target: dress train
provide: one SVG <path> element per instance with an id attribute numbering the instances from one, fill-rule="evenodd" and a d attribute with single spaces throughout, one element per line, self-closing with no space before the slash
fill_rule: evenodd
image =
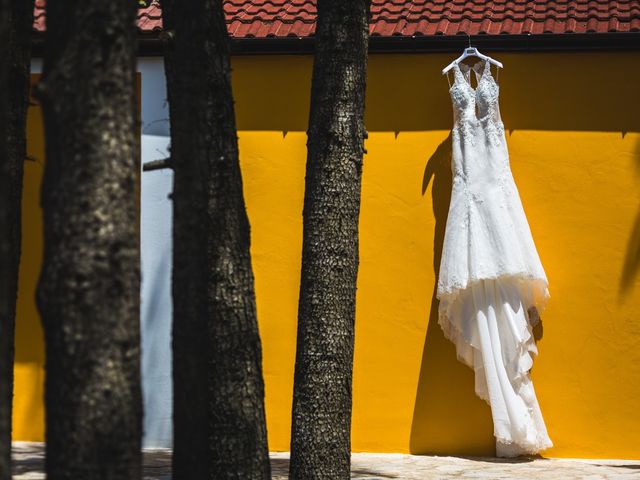
<path id="1" fill-rule="evenodd" d="M 458 358 L 475 371 L 475 393 L 490 405 L 492 414 L 498 456 L 507 457 L 536 453 L 552 446 L 541 413 L 529 373 L 537 350 L 525 306 L 522 302 L 522 290 L 526 289 L 527 281 L 513 278 L 498 278 L 473 282 L 466 289 L 459 291 L 455 297 L 448 299 L 451 303 L 450 308 L 441 310 L 439 322 L 448 339 L 455 344 Z M 464 320 L 472 317 L 473 321 Z"/>

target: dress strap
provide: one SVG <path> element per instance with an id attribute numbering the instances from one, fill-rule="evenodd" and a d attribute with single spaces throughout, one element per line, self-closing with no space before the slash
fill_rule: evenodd
<path id="1" fill-rule="evenodd" d="M 454 80 L 464 80 L 464 77 L 460 67 L 458 63 L 454 63 L 453 69 L 454 73 Z"/>
<path id="2" fill-rule="evenodd" d="M 497 78 L 498 77 L 494 78 L 491 71 L 491 64 L 489 60 L 485 60 L 484 63 L 483 71 L 482 76 L 486 76 L 493 81 L 493 83 L 497 84 Z M 499 72 L 499 67 L 497 70 L 497 75 Z"/>
<path id="3" fill-rule="evenodd" d="M 489 77 L 493 79 L 496 84 L 499 73 L 500 69 L 499 67 L 496 67 L 496 77 L 494 78 L 491 71 L 491 63 L 487 60 L 486 59 L 485 66 L 485 73 L 488 73 Z"/>

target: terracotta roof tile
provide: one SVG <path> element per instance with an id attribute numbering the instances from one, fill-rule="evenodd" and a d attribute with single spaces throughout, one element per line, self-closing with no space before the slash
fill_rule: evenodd
<path id="1" fill-rule="evenodd" d="M 512 34 L 636 32 L 640 31 L 640 0 L 530 0 L 372 0 L 370 32 L 372 36 L 403 36 L 477 34 L 486 35 Z M 224 5 L 230 36 L 238 38 L 293 37 L 311 37 L 315 31 L 316 0 L 225 0 Z M 148 7 L 139 9 L 137 27 L 144 33 L 162 30 L 161 10 L 158 0 L 153 0 Z M 45 0 L 36 0 L 34 15 L 34 30 L 41 31 L 45 30 Z"/>
<path id="2" fill-rule="evenodd" d="M 35 0 L 34 15 L 34 23 L 33 25 L 35 30 L 40 31 L 45 31 L 45 0 Z"/>

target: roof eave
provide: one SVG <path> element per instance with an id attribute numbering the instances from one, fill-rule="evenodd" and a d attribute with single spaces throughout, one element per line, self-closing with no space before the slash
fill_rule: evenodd
<path id="1" fill-rule="evenodd" d="M 524 34 L 480 35 L 472 36 L 472 44 L 485 51 L 541 52 L 546 51 L 621 51 L 640 50 L 640 32 L 609 32 L 600 33 Z M 461 34 L 452 36 L 441 35 L 427 36 L 370 36 L 369 49 L 370 54 L 388 53 L 457 53 L 468 44 L 468 37 Z M 266 38 L 230 38 L 232 55 L 305 55 L 314 53 L 315 37 L 270 37 Z M 139 34 L 139 56 L 162 56 L 164 49 L 163 42 L 159 37 L 159 32 Z M 34 36 L 33 57 L 41 57 L 43 52 L 43 34 L 39 33 Z"/>

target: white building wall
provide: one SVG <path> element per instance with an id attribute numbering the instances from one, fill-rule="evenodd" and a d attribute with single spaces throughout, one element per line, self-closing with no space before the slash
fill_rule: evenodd
<path id="1" fill-rule="evenodd" d="M 172 204 L 168 197 L 172 190 L 173 170 L 159 170 L 142 173 L 141 188 L 141 245 L 142 279 L 141 305 L 142 361 L 142 381 L 144 405 L 144 426 L 143 447 L 172 447 L 172 388 L 171 365 L 171 321 L 172 313 L 171 290 L 172 234 Z M 138 59 L 138 70 L 141 75 L 142 94 L 141 129 L 141 147 L 142 163 L 168 157 L 169 135 L 169 118 L 163 60 L 159 58 L 144 57 Z"/>

